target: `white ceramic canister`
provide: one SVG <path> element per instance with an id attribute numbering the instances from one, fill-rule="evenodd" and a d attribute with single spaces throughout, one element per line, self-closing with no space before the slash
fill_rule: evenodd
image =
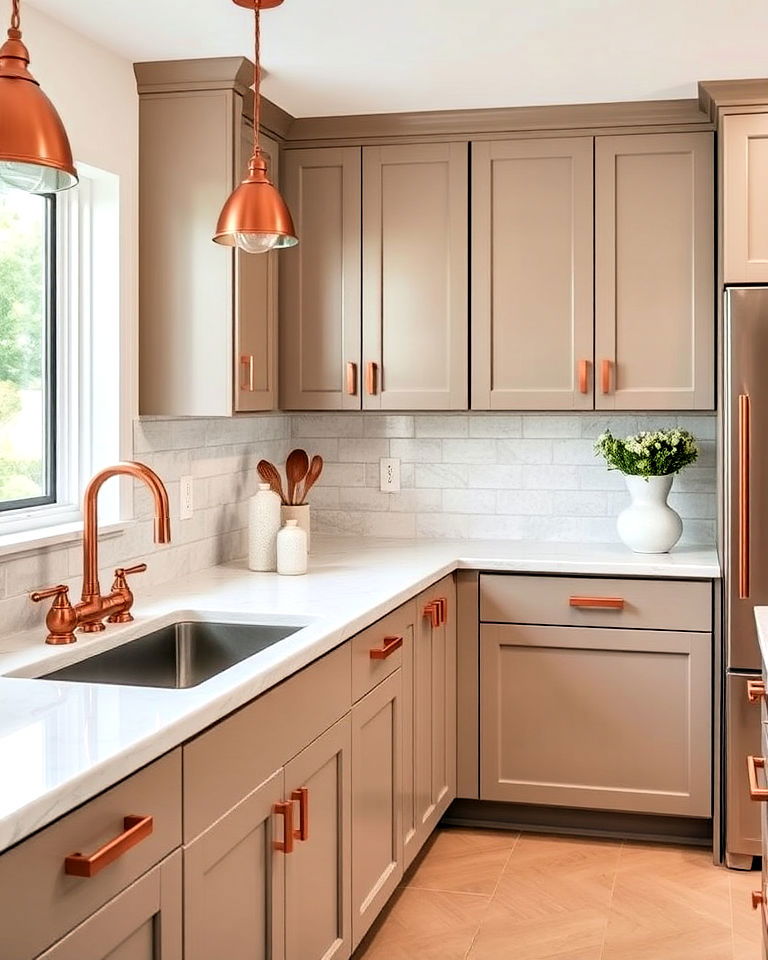
<path id="1" fill-rule="evenodd" d="M 673 475 L 644 478 L 636 476 L 624 476 L 631 498 L 631 505 L 619 514 L 617 521 L 617 527 L 620 539 L 636 553 L 657 554 L 668 552 L 680 539 L 683 529 L 682 519 L 667 503 L 667 497 L 672 487 Z"/>
<path id="2" fill-rule="evenodd" d="M 281 497 L 266 484 L 262 483 L 254 496 L 249 499 L 249 536 L 248 565 L 251 570 L 263 572 L 275 571 L 277 566 L 276 539 L 281 526 Z"/>
<path id="3" fill-rule="evenodd" d="M 300 505 L 283 505 L 281 512 L 282 522 L 284 523 L 292 519 L 298 520 L 298 526 L 305 531 L 307 540 L 307 553 L 310 553 L 311 548 L 310 525 L 310 508 L 309 504 L 304 504 Z"/>
<path id="4" fill-rule="evenodd" d="M 297 519 L 289 519 L 278 533 L 277 538 L 277 573 L 283 575 L 300 575 L 307 573 L 307 539 L 305 531 L 299 526 Z"/>

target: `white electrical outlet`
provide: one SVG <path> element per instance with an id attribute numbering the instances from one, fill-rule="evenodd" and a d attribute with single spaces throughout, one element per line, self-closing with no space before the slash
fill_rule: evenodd
<path id="1" fill-rule="evenodd" d="M 179 515 L 181 520 L 189 519 L 192 517 L 194 509 L 193 490 L 193 480 L 192 476 L 185 476 L 180 479 L 180 511 Z"/>
<path id="2" fill-rule="evenodd" d="M 380 458 L 380 488 L 382 492 L 399 492 L 401 488 L 400 471 L 400 459 L 396 458 Z"/>

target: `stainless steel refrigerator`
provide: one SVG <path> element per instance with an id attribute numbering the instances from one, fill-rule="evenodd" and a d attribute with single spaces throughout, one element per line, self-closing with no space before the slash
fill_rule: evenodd
<path id="1" fill-rule="evenodd" d="M 722 561 L 724 577 L 724 618 L 725 716 L 724 747 L 725 858 L 728 866 L 750 868 L 752 855 L 760 855 L 760 805 L 749 800 L 746 756 L 760 753 L 760 705 L 747 700 L 747 683 L 759 677 L 761 665 L 753 612 L 755 605 L 768 605 L 768 287 L 727 287 L 724 317 L 721 423 L 722 505 Z"/>

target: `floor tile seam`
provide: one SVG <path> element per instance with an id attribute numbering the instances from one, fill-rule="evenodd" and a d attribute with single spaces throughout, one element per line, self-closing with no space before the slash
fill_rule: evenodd
<path id="1" fill-rule="evenodd" d="M 492 895 L 490 894 L 472 891 L 451 889 L 439 887 L 422 886 L 408 883 L 404 887 L 404 889 L 413 890 L 430 893 L 436 893 L 452 895 L 458 895 L 485 899 L 490 901 Z"/>
<path id="2" fill-rule="evenodd" d="M 599 957 L 599 960 L 605 960 L 605 956 L 607 940 L 607 935 L 611 914 L 614 894 L 618 877 L 619 867 L 624 849 L 625 841 L 621 841 L 619 847 L 618 855 L 616 859 L 616 865 L 614 870 L 610 893 L 606 910 L 603 933 Z"/>

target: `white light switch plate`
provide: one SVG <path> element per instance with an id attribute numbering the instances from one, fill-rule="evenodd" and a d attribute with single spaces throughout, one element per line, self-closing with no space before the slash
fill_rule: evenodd
<path id="1" fill-rule="evenodd" d="M 399 492 L 401 488 L 400 471 L 400 459 L 396 458 L 380 458 L 380 488 L 382 492 Z"/>
<path id="2" fill-rule="evenodd" d="M 192 476 L 185 476 L 180 479 L 180 511 L 179 515 L 181 520 L 189 519 L 192 517 L 194 509 L 193 490 L 193 480 Z"/>

